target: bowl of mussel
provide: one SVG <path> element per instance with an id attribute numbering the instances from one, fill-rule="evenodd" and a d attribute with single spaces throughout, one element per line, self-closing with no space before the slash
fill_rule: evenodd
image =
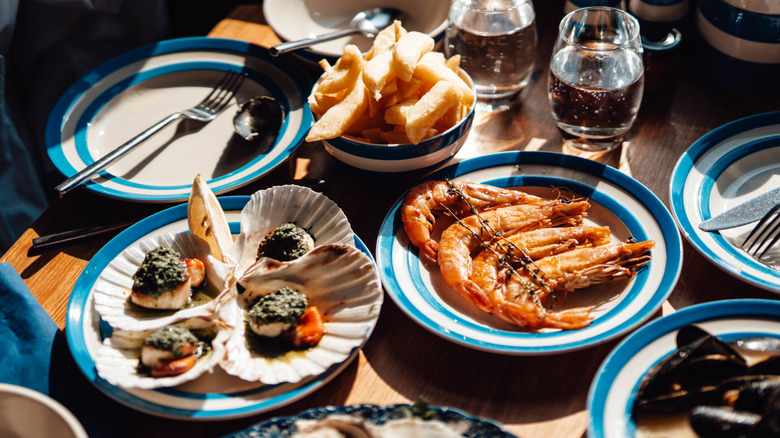
<path id="1" fill-rule="evenodd" d="M 476 97 L 472 80 L 460 67 L 460 56 L 446 58 L 444 54 L 434 50 L 435 42 L 430 36 L 419 32 L 407 31 L 398 20 L 393 25 L 381 31 L 375 39 L 371 50 L 363 54 L 356 45 L 346 45 L 341 57 L 331 66 L 325 59 L 320 62 L 324 72 L 314 87 L 307 102 L 315 121 L 305 141 L 321 141 L 329 154 L 350 166 L 367 171 L 389 173 L 410 172 L 433 167 L 451 159 L 465 143 L 475 115 Z"/>
<path id="2" fill-rule="evenodd" d="M 609 355 L 596 374 L 589 393 L 588 404 L 591 419 L 588 430 L 589 437 L 734 437 L 751 438 L 780 436 L 780 303 L 771 300 L 739 299 L 713 302 L 691 306 L 654 321 L 638 330 L 620 343 Z"/>

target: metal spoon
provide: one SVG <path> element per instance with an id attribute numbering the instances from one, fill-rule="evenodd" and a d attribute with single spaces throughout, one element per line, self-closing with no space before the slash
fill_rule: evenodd
<path id="1" fill-rule="evenodd" d="M 233 123 L 236 133 L 248 141 L 254 141 L 265 136 L 277 134 L 284 120 L 285 112 L 281 104 L 276 100 L 267 96 L 258 96 L 243 103 L 239 108 L 233 119 Z"/>
<path id="2" fill-rule="evenodd" d="M 395 8 L 377 7 L 362 11 L 354 16 L 349 25 L 349 29 L 344 29 L 312 38 L 284 43 L 270 48 L 270 54 L 277 57 L 279 54 L 310 46 L 314 44 L 332 40 L 357 33 L 361 33 L 367 37 L 371 38 L 375 37 L 378 32 L 387 27 L 402 13 Z"/>

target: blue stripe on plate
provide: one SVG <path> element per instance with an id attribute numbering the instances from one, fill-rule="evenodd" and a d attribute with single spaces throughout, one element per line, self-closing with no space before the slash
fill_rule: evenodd
<path id="1" fill-rule="evenodd" d="M 522 152 L 499 153 L 472 159 L 451 165 L 429 176 L 427 180 L 453 179 L 486 168 L 505 166 L 518 166 L 521 170 L 523 164 L 540 164 L 575 169 L 601 178 L 621 188 L 634 197 L 647 208 L 657 222 L 667 247 L 667 263 L 657 293 L 644 305 L 634 318 L 600 335 L 591 338 L 559 345 L 526 347 L 489 343 L 463 336 L 437 324 L 429 317 L 413 306 L 403 292 L 397 278 L 392 261 L 393 246 L 397 244 L 396 237 L 401 229 L 399 210 L 403 197 L 394 204 L 381 226 L 376 248 L 376 253 L 382 279 L 391 298 L 413 319 L 430 331 L 460 344 L 489 351 L 514 354 L 545 354 L 573 350 L 603 343 L 632 329 L 650 317 L 656 311 L 671 292 L 679 277 L 682 261 L 682 243 L 675 223 L 659 199 L 640 183 L 615 169 L 597 162 L 573 156 L 548 152 Z M 478 327 L 485 333 L 506 335 L 510 339 L 516 337 L 562 336 L 555 333 L 526 333 L 506 332 Z M 646 237 L 638 223 L 630 221 L 633 215 L 627 213 L 626 224 L 638 239 Z M 413 266 L 416 255 L 416 249 L 410 249 L 405 264 Z M 411 270 L 417 290 L 426 290 L 421 285 L 421 278 Z M 612 200 L 593 199 L 597 202 L 604 203 L 621 210 Z M 637 285 L 644 282 L 641 271 L 636 280 Z M 636 285 L 630 294 L 638 293 L 640 289 Z M 528 181 L 540 181 L 527 176 Z M 606 198 L 603 194 L 596 197 Z"/>
<path id="2" fill-rule="evenodd" d="M 780 43 L 780 15 L 761 14 L 736 7 L 722 0 L 712 0 L 708 1 L 699 1 L 697 5 L 699 10 L 704 17 L 717 28 L 736 37 L 752 41 L 774 44 Z"/>
<path id="3" fill-rule="evenodd" d="M 357 349 L 353 350 L 349 359 L 339 364 L 335 364 L 322 374 L 302 384 L 294 384 L 292 389 L 264 400 L 255 401 L 243 407 L 209 411 L 174 408 L 149 401 L 108 383 L 97 374 L 93 358 L 89 354 L 83 328 L 85 323 L 84 316 L 90 293 L 95 283 L 105 267 L 126 248 L 144 236 L 172 223 L 186 219 L 187 215 L 187 203 L 161 211 L 142 220 L 120 233 L 97 252 L 76 281 L 68 305 L 65 331 L 70 350 L 77 365 L 87 378 L 107 395 L 131 407 L 161 416 L 179 418 L 219 419 L 239 417 L 272 409 L 292 402 L 314 391 L 332 379 L 356 357 Z M 223 394 L 211 393 L 202 394 L 185 392 L 178 389 L 166 388 L 154 390 L 156 392 L 183 399 L 201 400 L 205 401 L 244 396 L 255 397 L 272 390 L 277 391 L 280 385 L 274 386 L 261 385 L 257 388 L 240 392 Z M 250 196 L 226 196 L 217 198 L 224 211 L 241 211 L 249 200 Z M 376 267 L 373 257 L 363 242 L 355 235 L 355 246 L 369 256 Z M 233 221 L 230 225 L 232 233 L 240 232 L 240 224 Z"/>
<path id="4" fill-rule="evenodd" d="M 56 103 L 48 119 L 45 131 L 45 139 L 49 156 L 55 166 L 65 175 L 71 176 L 78 172 L 64 156 L 61 144 L 61 132 L 63 124 L 75 103 L 81 98 L 85 91 L 108 75 L 125 66 L 153 56 L 186 51 L 211 51 L 230 52 L 264 61 L 271 67 L 276 68 L 290 78 L 301 99 L 302 108 L 301 123 L 295 136 L 282 154 L 263 168 L 255 172 L 228 184 L 214 184 L 209 180 L 210 186 L 215 193 L 246 184 L 258 178 L 283 162 L 300 145 L 313 122 L 306 98 L 311 91 L 311 81 L 299 66 L 286 57 L 272 57 L 265 48 L 246 42 L 228 39 L 203 37 L 192 37 L 164 41 L 135 49 L 118 56 L 100 65 L 75 82 Z M 141 195 L 120 190 L 110 190 L 95 183 L 87 183 L 87 187 L 97 192 L 116 197 L 140 201 L 165 201 L 186 199 L 188 192 L 179 196 L 165 195 Z M 271 90 L 276 84 L 260 83 Z M 258 72 L 257 78 L 266 77 Z"/>
<path id="5" fill-rule="evenodd" d="M 698 205 L 686 206 L 686 201 L 684 193 L 688 176 L 702 157 L 713 149 L 729 139 L 752 129 L 780 125 L 780 111 L 746 117 L 723 125 L 709 132 L 694 142 L 678 161 L 673 170 L 669 189 L 671 209 L 675 219 L 686 238 L 699 252 L 720 268 L 734 276 L 766 289 L 780 292 L 780 284 L 769 282 L 756 276 L 756 274 L 739 266 L 724 262 L 697 234 L 698 224 L 692 224 L 688 218 L 686 212 L 688 208 L 700 208 L 701 199 Z M 745 264 L 747 268 L 766 275 L 774 275 L 773 271 L 764 265 L 739 253 L 734 247 L 718 235 L 713 237 L 722 249 L 734 255 Z M 700 210 L 702 221 L 711 218 Z M 767 136 L 767 140 L 780 138 L 778 135 Z M 699 191 L 701 196 L 709 197 L 710 193 Z"/>
<path id="6" fill-rule="evenodd" d="M 605 424 L 605 404 L 617 376 L 627 363 L 631 359 L 653 341 L 686 325 L 719 318 L 732 317 L 769 317 L 776 320 L 780 314 L 780 303 L 771 300 L 749 299 L 736 299 L 693 305 L 651 322 L 634 332 L 618 344 L 607 357 L 598 370 L 591 385 L 587 400 L 587 405 L 590 417 L 588 436 L 592 438 L 604 437 L 606 428 L 615 426 Z M 627 406 L 626 413 L 630 412 L 630 406 Z M 752 332 L 746 328 L 744 333 Z M 635 386 L 632 393 L 636 392 Z"/>

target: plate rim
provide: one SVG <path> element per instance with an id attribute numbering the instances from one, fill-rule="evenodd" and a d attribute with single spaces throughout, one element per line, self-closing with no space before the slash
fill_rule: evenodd
<path id="1" fill-rule="evenodd" d="M 697 200 L 696 205 L 686 206 L 685 190 L 687 177 L 700 159 L 723 142 L 748 130 L 773 125 L 780 125 L 780 111 L 773 111 L 744 117 L 721 125 L 704 134 L 691 144 L 676 162 L 670 180 L 669 189 L 670 209 L 676 224 L 687 241 L 703 256 L 720 269 L 738 279 L 757 287 L 780 294 L 780 282 L 774 284 L 758 278 L 751 272 L 747 272 L 742 268 L 771 273 L 771 268 L 765 268 L 762 264 L 755 262 L 745 254 L 744 257 L 737 257 L 741 254 L 731 245 L 725 246 L 719 238 L 723 238 L 716 232 L 713 238 L 720 248 L 746 262 L 742 266 L 726 262 L 712 252 L 709 245 L 697 236 L 697 224 L 690 223 L 686 213 L 690 210 L 697 212 L 701 200 Z M 738 145 L 724 151 L 719 160 L 727 153 L 742 145 L 760 140 L 762 141 L 780 137 L 780 133 L 773 136 L 746 139 Z M 694 188 L 698 194 L 702 186 L 699 181 Z"/>
<path id="2" fill-rule="evenodd" d="M 167 208 L 135 223 L 106 243 L 92 258 L 84 268 L 74 284 L 67 306 L 65 330 L 66 338 L 71 354 L 77 366 L 87 380 L 106 395 L 124 405 L 137 410 L 165 418 L 206 421 L 240 418 L 265 412 L 290 404 L 319 389 L 339 374 L 352 363 L 373 332 L 375 325 L 369 330 L 363 343 L 351 351 L 349 356 L 345 361 L 332 365 L 322 374 L 304 380 L 289 391 L 247 406 L 209 411 L 182 409 L 158 404 L 133 394 L 129 390 L 109 384 L 97 374 L 94 359 L 88 352 L 83 330 L 85 309 L 89 303 L 92 290 L 102 271 L 101 265 L 105 267 L 130 244 L 163 227 L 186 218 L 188 204 L 184 203 Z M 240 211 L 252 196 L 244 195 L 233 196 L 221 196 L 217 198 L 223 208 L 230 211 Z M 355 234 L 355 246 L 370 258 L 378 279 L 378 269 L 374 258 L 362 240 Z M 161 388 L 151 391 L 169 393 L 176 389 L 167 388 Z M 218 393 L 207 393 L 209 395 L 223 396 Z"/>
<path id="3" fill-rule="evenodd" d="M 289 131 L 295 131 L 295 135 L 287 145 L 281 145 L 285 149 L 278 157 L 259 169 L 249 173 L 241 179 L 227 184 L 218 182 L 225 177 L 223 175 L 208 181 L 210 187 L 217 195 L 250 183 L 260 178 L 285 162 L 303 142 L 306 134 L 313 122 L 307 98 L 313 83 L 300 66 L 286 57 L 273 58 L 265 48 L 249 42 L 233 39 L 197 36 L 169 39 L 139 47 L 118 55 L 100 64 L 78 79 L 60 96 L 49 114 L 44 131 L 45 145 L 48 157 L 60 173 L 66 178 L 75 175 L 76 171 L 68 160 L 60 156 L 62 149 L 61 127 L 71 110 L 71 106 L 91 87 L 109 75 L 130 64 L 157 56 L 198 50 L 231 53 L 250 58 L 254 58 L 272 66 L 290 78 L 301 99 L 301 122 L 299 126 L 289 126 Z M 108 197 L 138 202 L 159 203 L 186 201 L 188 193 L 166 194 L 140 194 L 107 188 L 98 182 L 91 181 L 84 184 L 84 188 Z M 224 62 L 208 62 L 212 64 L 228 66 Z M 132 185 L 133 180 L 118 179 Z M 114 175 L 102 175 L 117 180 Z"/>
<path id="4" fill-rule="evenodd" d="M 655 220 L 666 241 L 667 249 L 667 264 L 658 289 L 653 297 L 628 321 L 590 339 L 574 341 L 568 344 L 558 344 L 538 347 L 491 344 L 453 333 L 436 323 L 422 320 L 404 302 L 403 291 L 396 290 L 393 284 L 386 276 L 387 263 L 391 258 L 392 243 L 396 235 L 393 231 L 400 205 L 407 191 L 396 200 L 383 220 L 380 229 L 375 251 L 379 272 L 386 292 L 408 317 L 429 331 L 447 340 L 463 346 L 483 351 L 511 355 L 547 355 L 579 350 L 605 343 L 634 329 L 652 317 L 671 293 L 679 280 L 682 266 L 682 240 L 678 229 L 669 211 L 655 194 L 635 179 L 605 164 L 579 157 L 554 152 L 538 151 L 511 151 L 491 154 L 451 164 L 417 181 L 413 186 L 425 181 L 457 176 L 492 167 L 511 165 L 538 164 L 570 168 L 587 173 L 617 185 L 646 207 Z"/>
<path id="5" fill-rule="evenodd" d="M 768 299 L 759 299 L 745 298 L 714 301 L 696 304 L 678 310 L 673 313 L 659 318 L 644 325 L 622 340 L 606 357 L 596 372 L 589 389 L 586 403 L 589 419 L 587 432 L 589 438 L 599 438 L 604 436 L 604 420 L 605 407 L 602 402 L 600 407 L 596 402 L 604 400 L 608 391 L 611 387 L 611 380 L 622 370 L 624 365 L 639 352 L 643 350 L 649 343 L 686 325 L 732 316 L 770 316 L 780 321 L 780 302 Z"/>

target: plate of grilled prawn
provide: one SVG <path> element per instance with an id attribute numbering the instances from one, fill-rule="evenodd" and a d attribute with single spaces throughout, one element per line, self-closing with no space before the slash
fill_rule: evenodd
<path id="1" fill-rule="evenodd" d="M 448 166 L 410 188 L 391 208 L 379 232 L 376 255 L 385 289 L 402 310 L 423 327 L 449 340 L 476 349 L 515 355 L 549 354 L 589 347 L 622 335 L 649 319 L 660 307 L 675 286 L 681 269 L 681 240 L 670 214 L 660 201 L 639 182 L 613 168 L 581 158 L 546 152 L 511 152 L 485 156 Z"/>

